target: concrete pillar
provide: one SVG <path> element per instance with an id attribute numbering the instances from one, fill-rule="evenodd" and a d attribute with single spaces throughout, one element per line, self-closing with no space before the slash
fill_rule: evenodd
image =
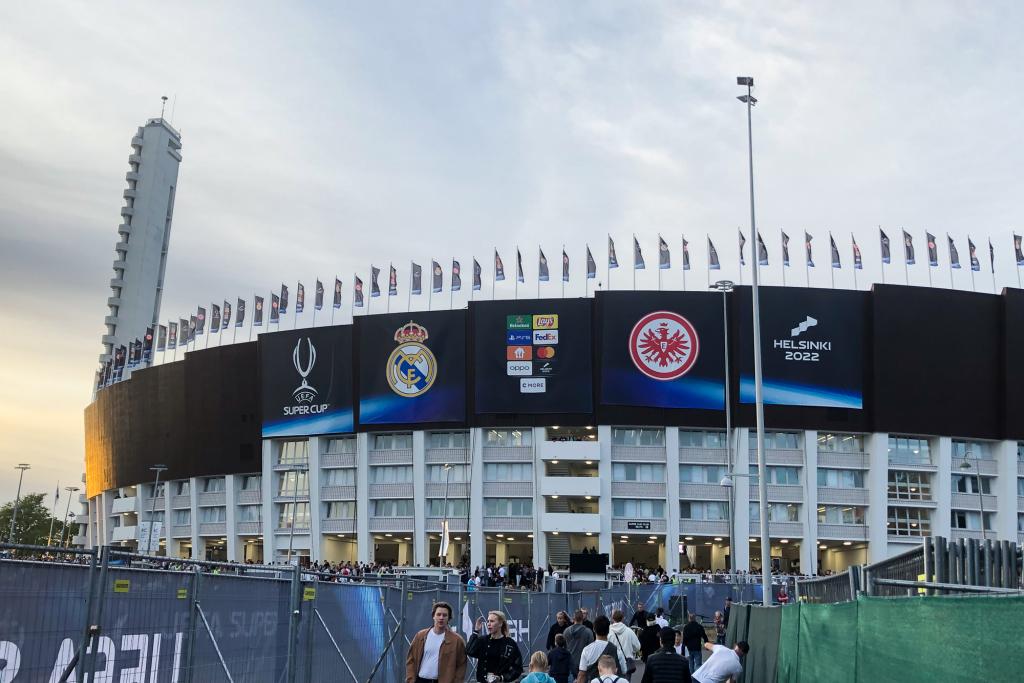
<path id="1" fill-rule="evenodd" d="M 750 477 L 735 477 L 734 482 L 734 498 L 732 526 L 731 535 L 732 551 L 735 555 L 735 566 L 737 571 L 750 571 L 750 517 L 749 513 L 750 493 Z M 735 428 L 733 437 L 734 442 L 734 472 L 749 473 L 750 456 L 748 432 L 747 428 Z"/>
<path id="2" fill-rule="evenodd" d="M 413 543 L 414 547 L 414 564 L 418 566 L 428 566 L 428 547 L 426 535 L 425 468 L 425 432 L 421 430 L 412 431 L 414 521 Z"/>
<path id="3" fill-rule="evenodd" d="M 483 529 L 483 428 L 473 428 L 469 431 L 471 435 L 470 472 L 470 513 L 469 518 L 470 570 L 484 567 L 486 563 L 486 550 Z"/>
<path id="4" fill-rule="evenodd" d="M 180 553 L 176 552 L 172 553 L 172 548 L 177 551 L 177 546 L 173 541 L 171 534 L 171 527 L 173 523 L 172 495 L 173 487 L 172 482 L 168 481 L 163 483 L 164 491 L 164 526 L 165 548 L 165 555 L 169 557 L 174 556 L 180 556 Z"/>
<path id="5" fill-rule="evenodd" d="M 241 477 L 233 475 L 226 475 L 225 480 L 226 524 L 226 557 L 229 562 L 244 560 L 237 526 L 237 488 L 240 484 Z"/>
<path id="6" fill-rule="evenodd" d="M 324 513 L 320 500 L 320 483 L 321 479 L 320 456 L 322 441 L 319 437 L 310 437 L 308 441 L 308 475 L 310 523 L 309 537 L 310 555 L 310 562 L 319 561 L 322 557 L 323 538 L 321 532 L 321 521 Z"/>
<path id="7" fill-rule="evenodd" d="M 496 563 L 499 565 L 507 563 L 507 557 L 508 545 L 503 541 L 498 541 L 496 544 Z"/>
<path id="8" fill-rule="evenodd" d="M 397 542 L 397 561 L 398 565 L 412 565 L 413 555 L 413 544 L 408 542 Z"/>
<path id="9" fill-rule="evenodd" d="M 200 523 L 198 501 L 198 497 L 203 479 L 199 478 L 193 476 L 190 480 L 190 507 L 191 529 L 192 555 L 192 559 L 202 560 L 206 559 L 205 548 L 205 544 L 199 536 L 199 527 Z"/>
<path id="10" fill-rule="evenodd" d="M 264 564 L 274 562 L 276 557 L 277 534 L 276 536 L 277 522 L 276 507 L 273 501 L 276 490 L 276 485 L 274 468 L 275 456 L 273 443 L 270 439 L 262 441 L 262 473 L 261 484 L 263 551 Z"/>
<path id="11" fill-rule="evenodd" d="M 369 434 L 360 433 L 356 435 L 356 526 L 357 548 L 357 562 L 368 563 L 372 561 L 372 547 L 373 541 L 369 531 L 369 519 L 370 513 L 368 493 L 368 454 Z"/>
<path id="12" fill-rule="evenodd" d="M 937 505 L 932 514 L 931 526 L 933 535 L 949 538 L 951 530 L 952 460 L 952 441 L 950 437 L 940 437 L 936 439 L 931 439 L 932 461 L 938 468 L 933 485 L 933 492 Z"/>
<path id="13" fill-rule="evenodd" d="M 612 469 L 612 427 L 607 425 L 597 426 L 600 451 L 600 459 L 598 464 L 600 485 L 599 511 L 600 517 L 600 528 L 598 545 L 600 553 L 613 553 L 612 538 L 612 502 L 611 491 Z M 610 555 L 610 562 L 614 564 L 615 558 Z"/>
<path id="14" fill-rule="evenodd" d="M 803 514 L 803 535 L 800 547 L 800 565 L 802 573 L 812 575 L 818 572 L 817 561 L 818 530 L 817 509 L 817 431 L 808 430 L 803 433 L 804 466 L 802 476 L 804 492 Z"/>
<path id="15" fill-rule="evenodd" d="M 994 517 L 995 537 L 1001 540 L 1017 541 L 1018 498 L 1017 489 L 1018 472 L 1017 441 L 1003 441 L 993 444 L 998 474 L 995 480 L 992 492 L 997 498 L 997 510 Z"/>
<path id="16" fill-rule="evenodd" d="M 666 533 L 662 550 L 662 565 L 670 575 L 679 571 L 680 557 L 678 550 L 678 544 L 680 540 L 680 508 L 679 485 L 679 429 L 675 427 L 666 427 L 666 472 L 665 476 L 666 494 Z"/>
<path id="17" fill-rule="evenodd" d="M 541 495 L 539 483 L 544 471 L 544 462 L 539 456 L 541 449 L 540 444 L 544 442 L 546 429 L 542 427 L 534 427 L 532 431 L 532 482 L 533 500 L 532 533 L 533 537 L 532 550 L 534 564 L 547 568 L 548 558 L 546 549 L 547 543 L 547 535 L 542 530 L 541 520 L 545 512 L 545 498 Z"/>
<path id="18" fill-rule="evenodd" d="M 865 436 L 865 447 L 868 457 L 869 470 L 866 474 L 866 483 L 869 503 L 867 513 L 868 539 L 868 563 L 875 563 L 889 557 L 888 544 L 888 433 L 875 433 Z"/>

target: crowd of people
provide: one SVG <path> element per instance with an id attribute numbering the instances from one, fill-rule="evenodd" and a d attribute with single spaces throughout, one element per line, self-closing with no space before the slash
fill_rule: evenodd
<path id="1" fill-rule="evenodd" d="M 622 609 L 614 609 L 609 616 L 600 613 L 592 622 L 586 609 L 577 609 L 571 618 L 565 610 L 558 612 L 549 630 L 545 649 L 532 653 L 525 667 L 519 645 L 510 635 L 506 615 L 500 611 L 492 611 L 477 620 L 467 642 L 449 626 L 454 611 L 448 603 L 436 602 L 431 607 L 431 626 L 418 632 L 412 640 L 407 653 L 405 683 L 460 683 L 465 680 L 469 659 L 476 659 L 475 680 L 479 683 L 517 682 L 524 683 L 629 683 L 642 665 L 641 683 L 721 683 L 738 680 L 743 671 L 742 660 L 749 650 L 747 642 L 738 642 L 731 649 L 724 644 L 731 602 L 727 600 L 722 611 L 716 612 L 714 628 L 715 640 L 709 638 L 705 628 L 692 613 L 682 628 L 672 629 L 662 608 L 649 613 L 640 602 L 628 623 Z"/>

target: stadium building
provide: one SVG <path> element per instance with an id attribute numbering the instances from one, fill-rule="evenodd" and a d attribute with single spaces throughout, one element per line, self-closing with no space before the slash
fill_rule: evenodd
<path id="1" fill-rule="evenodd" d="M 357 316 L 351 324 L 265 332 L 254 341 L 187 352 L 100 390 L 85 412 L 88 515 L 83 535 L 87 544 L 137 545 L 141 522 L 160 521 L 160 554 L 240 561 L 324 560 L 437 564 L 444 523 L 449 527 L 448 562 L 531 562 L 564 568 L 570 553 L 592 548 L 643 566 L 759 569 L 760 553 L 749 287 L 727 292 L 600 292 L 593 298 L 470 302 L 468 309 Z M 812 573 L 877 561 L 917 544 L 923 535 L 1024 541 L 1024 291 L 1007 289 L 1000 295 L 876 284 L 870 292 L 762 287 L 761 306 L 771 558 L 781 571 Z M 152 465 L 168 466 L 155 490 Z"/>

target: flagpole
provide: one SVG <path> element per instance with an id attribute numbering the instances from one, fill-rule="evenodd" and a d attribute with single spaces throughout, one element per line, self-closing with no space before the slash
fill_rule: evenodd
<path id="1" fill-rule="evenodd" d="M 233 329 L 233 333 L 232 344 L 233 346 L 236 342 L 237 336 L 237 330 L 238 328 L 236 324 Z M 238 313 L 237 309 L 237 305 L 236 306 L 235 315 L 236 321 L 237 323 L 237 317 Z M 236 299 L 236 304 L 237 304 L 237 300 Z"/>
<path id="2" fill-rule="evenodd" d="M 857 267 L 856 259 L 853 264 L 853 274 L 854 280 L 855 290 L 860 290 L 858 285 L 856 271 Z M 855 246 L 855 237 L 851 231 L 851 241 Z M 861 263 L 863 263 L 863 258 L 861 258 Z"/>
<path id="3" fill-rule="evenodd" d="M 365 296 L 365 289 L 364 292 L 364 298 L 367 304 L 366 309 L 365 315 L 369 315 L 371 304 L 372 306 L 372 297 L 374 280 L 373 273 L 373 267 L 371 263 L 370 278 L 369 276 L 371 286 L 370 289 L 369 296 Z M 354 319 L 354 307 L 353 309 L 353 321 Z"/>
<path id="4" fill-rule="evenodd" d="M 810 288 L 809 270 L 810 266 L 810 260 L 808 252 L 807 240 L 808 236 L 805 230 L 805 251 L 804 249 L 805 263 L 806 287 Z"/>
<path id="5" fill-rule="evenodd" d="M 685 236 L 683 236 L 683 242 L 682 249 L 683 247 L 682 260 L 682 273 L 683 291 L 686 291 L 686 267 L 688 256 L 688 252 L 687 250 Z"/>
<path id="6" fill-rule="evenodd" d="M 298 308 L 297 301 L 293 303 L 293 330 L 297 328 L 297 320 Z M 298 295 L 298 287 L 296 293 L 296 300 Z"/>
<path id="7" fill-rule="evenodd" d="M 928 252 L 928 273 L 929 289 L 933 286 L 931 270 L 932 267 L 931 262 L 931 247 L 927 240 L 928 235 L 926 234 L 925 246 Z M 936 262 L 937 260 L 937 244 L 936 246 Z"/>
<path id="8" fill-rule="evenodd" d="M 180 330 L 176 335 L 174 352 L 172 355 L 172 363 L 177 361 L 176 360 L 176 353 L 178 345 L 178 338 L 177 338 L 180 334 Z M 179 322 L 180 322 L 180 317 L 178 318 Z M 113 374 L 113 370 L 111 374 L 112 375 Z"/>
<path id="9" fill-rule="evenodd" d="M 449 310 L 453 310 L 453 300 L 454 290 L 452 286 L 452 282 L 450 282 L 449 293 L 450 294 L 449 299 Z M 460 268 L 460 280 L 461 278 L 461 266 Z M 461 288 L 461 281 L 460 283 L 460 290 Z M 453 266 L 454 264 L 454 258 L 453 260 Z M 453 272 L 454 274 L 454 269 Z"/>
<path id="10" fill-rule="evenodd" d="M 315 282 L 314 289 L 314 306 L 312 316 L 312 327 L 315 328 L 316 314 L 316 297 L 318 293 L 316 283 L 321 283 L 318 277 Z M 322 295 L 321 297 L 321 304 L 322 302 Z"/>
<path id="11" fill-rule="evenodd" d="M 561 292 L 561 298 L 565 299 L 565 278 L 563 275 L 562 279 Z M 566 254 L 565 250 L 565 246 L 563 242 L 562 247 L 562 252 L 563 258 Z M 564 268 L 564 263 L 563 266 Z"/>
<path id="12" fill-rule="evenodd" d="M 254 303 L 254 307 L 252 313 L 249 317 L 250 317 L 250 322 L 248 334 L 248 340 L 250 343 L 252 339 L 253 321 L 256 312 L 255 308 L 256 298 L 255 292 L 253 301 Z"/>
<path id="13" fill-rule="evenodd" d="M 606 263 L 606 279 L 605 284 L 607 285 L 606 289 L 610 290 L 610 262 L 611 264 L 610 254 L 607 254 Z M 608 245 L 612 244 L 611 243 L 610 233 L 607 233 Z"/>
<path id="14" fill-rule="evenodd" d="M 785 287 L 786 285 L 786 266 L 787 268 L 786 260 L 788 260 L 784 258 L 781 266 L 782 272 L 782 286 Z M 782 231 L 780 228 L 780 241 L 782 238 Z M 783 241 L 783 243 L 783 250 L 787 249 Z"/>
<path id="15" fill-rule="evenodd" d="M 949 269 L 951 289 L 955 289 L 954 278 L 953 274 L 952 261 L 952 240 L 947 232 L 947 245 L 950 249 Z"/>
<path id="16" fill-rule="evenodd" d="M 909 287 L 909 265 L 907 257 L 907 249 L 905 231 L 901 229 L 901 233 L 903 233 L 904 251 L 905 280 L 905 284 Z"/>
<path id="17" fill-rule="evenodd" d="M 739 259 L 740 263 L 738 280 L 741 287 L 743 283 L 743 270 L 744 270 L 743 266 L 742 243 L 739 246 Z M 741 228 L 739 229 L 741 234 L 742 234 Z"/>
<path id="18" fill-rule="evenodd" d="M 212 334 L 211 330 L 207 325 L 206 334 L 206 344 L 205 342 L 204 350 L 209 348 L 209 341 Z M 210 311 L 212 317 L 213 304 L 211 304 Z"/>
<path id="19" fill-rule="evenodd" d="M 660 249 L 663 239 L 659 232 L 658 255 L 659 259 L 658 268 L 658 291 L 660 292 L 662 288 L 662 284 L 661 259 Z"/>
<path id="20" fill-rule="evenodd" d="M 492 264 L 492 302 L 496 297 L 496 284 L 497 262 L 498 255 L 495 248 L 495 256 L 494 260 Z"/>
<path id="21" fill-rule="evenodd" d="M 51 522 L 48 537 L 47 543 L 47 547 L 51 547 L 53 529 L 55 518 L 55 511 L 57 503 L 59 499 L 59 491 L 60 489 L 58 480 L 54 503 L 53 504 L 51 514 Z"/>
<path id="22" fill-rule="evenodd" d="M 537 290 L 537 299 L 540 299 L 540 292 L 541 284 L 540 274 L 538 271 Z M 539 264 L 542 251 L 540 247 L 538 247 L 538 264 Z M 550 276 L 550 267 L 549 269 L 549 278 Z"/>
<path id="23" fill-rule="evenodd" d="M 514 298 L 518 301 L 518 290 L 519 278 L 520 264 L 521 260 L 518 245 L 516 245 L 515 281 Z"/>
<path id="24" fill-rule="evenodd" d="M 831 268 L 831 288 L 834 289 L 835 287 L 835 272 L 836 268 L 834 262 Z M 829 232 L 830 240 L 830 251 L 835 247 L 834 238 L 830 230 Z M 830 255 L 830 262 L 831 260 L 831 252 Z"/>
<path id="25" fill-rule="evenodd" d="M 886 284 L 885 275 L 885 263 L 882 259 L 880 266 L 881 267 L 882 285 Z M 879 223 L 878 227 L 879 231 L 879 235 L 881 238 L 881 227 Z M 890 261 L 891 259 L 891 242 L 890 244 Z"/>
<path id="26" fill-rule="evenodd" d="M 633 233 L 634 246 L 632 276 L 632 287 L 633 291 L 636 291 L 636 257 L 637 239 L 635 233 Z"/>

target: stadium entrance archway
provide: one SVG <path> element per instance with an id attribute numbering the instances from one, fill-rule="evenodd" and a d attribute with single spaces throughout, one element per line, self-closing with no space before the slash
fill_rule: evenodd
<path id="1" fill-rule="evenodd" d="M 658 568 L 666 568 L 665 539 L 664 534 L 634 534 L 620 534 L 614 539 L 611 563 L 621 569 L 628 563 L 632 563 L 635 573 L 646 569 L 645 573 Z"/>
<path id="2" fill-rule="evenodd" d="M 787 574 L 796 573 L 801 573 L 800 560 L 800 548 L 802 541 L 793 539 L 779 539 L 771 538 L 770 554 L 772 565 L 772 570 Z M 750 572 L 761 572 L 761 552 L 760 539 L 756 537 L 751 537 L 750 550 Z"/>
<path id="3" fill-rule="evenodd" d="M 255 564 L 263 564 L 263 545 L 260 539 L 248 539 L 241 547 L 242 556 L 239 561 L 246 562 L 251 562 Z"/>
<path id="4" fill-rule="evenodd" d="M 533 539 L 524 534 L 486 534 L 486 561 L 490 564 L 501 565 L 533 563 Z"/>
<path id="5" fill-rule="evenodd" d="M 819 542 L 818 555 L 818 571 L 822 573 L 840 573 L 845 571 L 852 565 L 868 564 L 868 543 L 852 541 L 831 541 L 823 540 Z"/>
<path id="6" fill-rule="evenodd" d="M 384 535 L 375 535 L 373 542 L 373 553 L 371 561 L 380 564 L 390 564 L 398 566 L 411 566 L 415 565 L 412 537 L 399 536 L 390 534 Z"/>
<path id="7" fill-rule="evenodd" d="M 322 542 L 321 547 L 321 559 L 332 563 L 357 562 L 357 547 L 356 540 L 351 535 L 343 534 L 338 534 L 331 537 L 325 537 Z"/>
<path id="8" fill-rule="evenodd" d="M 708 571 L 728 570 L 731 550 L 730 545 L 724 537 L 699 536 L 684 536 L 679 545 L 680 561 L 679 565 L 682 572 Z"/>

